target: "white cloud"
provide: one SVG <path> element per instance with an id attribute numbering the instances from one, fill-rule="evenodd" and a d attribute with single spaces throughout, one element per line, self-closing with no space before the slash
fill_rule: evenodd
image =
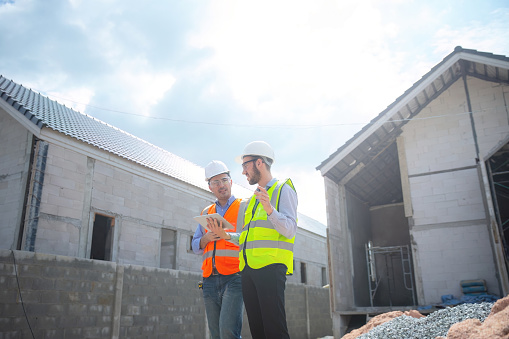
<path id="1" fill-rule="evenodd" d="M 298 195 L 298 211 L 326 225 L 327 225 L 326 214 L 325 194 L 324 185 L 324 180 L 319 171 L 317 171 L 311 168 L 309 169 L 297 168 L 286 166 L 279 166 L 279 164 L 275 164 L 272 171 L 273 172 L 273 176 L 280 180 L 290 178 L 294 184 Z"/>
<path id="2" fill-rule="evenodd" d="M 398 33 L 398 25 L 384 22 L 381 12 L 369 2 L 345 1 L 340 2 L 320 1 L 316 2 L 300 1 L 282 2 L 260 1 L 255 3 L 223 1 L 214 3 L 211 18 L 203 35 L 194 37 L 192 43 L 200 47 L 209 46 L 215 51 L 214 64 L 224 75 L 236 100 L 249 111 L 255 112 L 257 120 L 268 118 L 275 123 L 305 124 L 320 121 L 342 122 L 338 117 L 343 115 L 338 110 L 339 101 L 357 102 L 356 115 L 363 121 L 370 121 L 362 117 L 381 111 L 386 106 L 380 105 L 380 101 L 388 103 L 395 97 L 394 92 L 403 89 L 397 75 L 398 55 L 392 52 L 384 43 L 384 39 Z M 374 100 L 365 100 L 367 92 L 371 96 Z"/>
<path id="3" fill-rule="evenodd" d="M 435 48 L 434 52 L 438 55 L 445 55 L 450 53 L 455 46 L 461 46 L 464 48 L 471 48 L 480 51 L 491 52 L 497 54 L 508 54 L 509 48 L 509 8 L 494 11 L 488 22 L 482 23 L 478 21 L 469 22 L 467 25 L 455 28 L 445 25 L 436 31 L 433 45 Z"/>
<path id="4" fill-rule="evenodd" d="M 150 70 L 146 60 L 130 59 L 121 61 L 111 76 L 111 82 L 116 84 L 117 90 L 124 93 L 131 93 L 131 97 L 127 98 L 133 105 L 129 112 L 141 113 L 146 116 L 150 116 L 150 108 L 157 104 L 172 87 L 177 79 L 169 72 L 159 72 L 155 70 Z"/>
<path id="5" fill-rule="evenodd" d="M 64 91 L 51 91 L 47 93 L 48 97 L 73 109 L 77 111 L 85 114 L 87 110 L 87 106 L 94 94 L 93 90 L 90 88 L 80 87 L 82 88 L 69 88 Z"/>
<path id="6" fill-rule="evenodd" d="M 306 0 L 258 1 L 216 0 L 204 3 L 198 8 L 185 2 L 145 2 L 123 0 L 46 2 L 20 0 L 0 6 L 0 27 L 7 33 L 0 36 L 0 63 L 4 68 L 0 73 L 23 85 L 42 91 L 63 103 L 85 113 L 87 107 L 78 103 L 138 114 L 164 116 L 181 114 L 176 118 L 203 119 L 207 121 L 280 125 L 327 125 L 331 127 L 300 129 L 265 129 L 237 128 L 232 135 L 219 126 L 212 130 L 217 147 L 210 146 L 210 134 L 197 132 L 197 125 L 154 122 L 148 119 L 89 109 L 102 120 L 152 142 L 193 161 L 204 165 L 210 160 L 212 147 L 216 157 L 227 160 L 237 156 L 245 141 L 267 139 L 281 157 L 273 170 L 295 180 L 299 196 L 299 210 L 324 223 L 323 177 L 314 168 L 453 50 L 456 45 L 509 56 L 509 9 L 488 12 L 497 5 L 491 2 L 483 3 L 484 14 L 478 14 L 469 3 L 459 7 L 452 3 L 418 2 L 410 0 Z M 245 184 L 245 178 L 237 173 L 240 183 Z"/>

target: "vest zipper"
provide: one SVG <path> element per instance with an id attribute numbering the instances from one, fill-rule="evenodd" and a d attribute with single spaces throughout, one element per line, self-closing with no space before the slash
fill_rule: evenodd
<path id="1" fill-rule="evenodd" d="M 250 229 L 250 225 L 251 223 L 257 208 L 259 202 L 257 199 L 253 207 L 252 214 L 250 221 L 247 227 L 248 227 L 245 240 L 243 246 L 243 255 L 246 267 L 247 266 L 249 266 L 247 260 L 246 252 L 246 248 L 248 240 L 248 237 Z"/>
<path id="2" fill-rule="evenodd" d="M 214 247 L 212 257 L 212 273 L 213 275 L 214 271 L 218 271 L 217 270 L 215 263 L 215 259 L 216 247 L 217 242 L 215 240 L 214 243 Z"/>

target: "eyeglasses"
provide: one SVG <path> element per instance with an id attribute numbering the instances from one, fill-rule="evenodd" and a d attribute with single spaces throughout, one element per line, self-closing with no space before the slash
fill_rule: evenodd
<path id="1" fill-rule="evenodd" d="M 212 187 L 217 187 L 221 185 L 225 185 L 229 183 L 230 182 L 230 178 L 226 177 L 219 180 L 215 180 L 209 181 L 209 185 Z"/>
<path id="2" fill-rule="evenodd" d="M 254 158 L 256 159 L 253 159 L 243 162 L 242 165 L 243 170 L 246 170 L 247 166 L 248 163 L 258 160 L 258 158 Z"/>

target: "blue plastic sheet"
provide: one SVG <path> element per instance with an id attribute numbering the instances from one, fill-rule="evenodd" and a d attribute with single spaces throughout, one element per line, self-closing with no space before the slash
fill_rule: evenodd
<path id="1" fill-rule="evenodd" d="M 441 296 L 442 303 L 439 304 L 420 306 L 416 310 L 428 310 L 433 307 L 444 308 L 450 306 L 455 306 L 460 304 L 471 303 L 494 302 L 501 298 L 494 295 L 489 294 L 473 295 L 464 295 L 459 299 L 450 294 L 451 295 L 445 295 Z"/>

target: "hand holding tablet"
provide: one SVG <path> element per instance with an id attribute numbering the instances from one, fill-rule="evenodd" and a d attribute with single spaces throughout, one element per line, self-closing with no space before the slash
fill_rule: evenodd
<path id="1" fill-rule="evenodd" d="M 233 225 L 232 225 L 218 213 L 213 213 L 215 214 L 209 214 L 205 215 L 195 216 L 194 219 L 196 221 L 201 225 L 208 230 L 209 230 L 208 226 L 207 225 L 207 218 L 212 218 L 217 220 L 218 224 L 222 223 L 223 229 L 234 229 Z"/>

